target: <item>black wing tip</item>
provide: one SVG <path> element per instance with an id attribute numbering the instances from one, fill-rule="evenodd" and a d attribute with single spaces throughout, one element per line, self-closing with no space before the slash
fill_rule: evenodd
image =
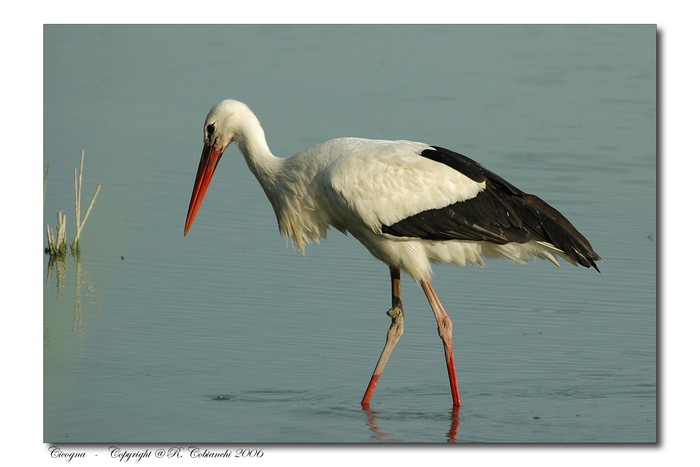
<path id="1" fill-rule="evenodd" d="M 578 264 L 588 268 L 593 267 L 598 273 L 602 273 L 601 272 L 597 263 L 603 259 L 594 251 L 589 246 L 587 240 L 585 245 L 589 247 L 584 253 L 579 250 L 574 250 L 575 256 L 572 256 L 572 252 L 567 254 Z"/>
<path id="2" fill-rule="evenodd" d="M 596 260 L 589 263 L 591 264 L 585 267 L 593 267 L 598 273 L 602 273 L 601 272 L 598 266 L 595 261 L 597 261 L 599 261 L 602 259 L 599 257 L 597 257 Z"/>

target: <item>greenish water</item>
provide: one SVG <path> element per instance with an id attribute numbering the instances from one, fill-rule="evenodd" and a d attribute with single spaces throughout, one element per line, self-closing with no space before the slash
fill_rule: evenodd
<path id="1" fill-rule="evenodd" d="M 44 442 L 370 443 L 374 442 L 487 443 L 655 442 L 657 434 L 656 269 L 656 29 L 651 26 L 46 26 L 44 30 L 44 163 L 50 163 L 43 223 L 54 225 L 58 208 L 69 214 L 68 235 L 72 238 L 73 170 L 85 148 L 84 209 L 98 182 L 103 189 L 82 235 L 82 258 L 44 267 Z M 388 272 L 354 240 L 332 231 L 322 246 L 310 246 L 305 258 L 284 244 L 264 194 L 235 150 L 226 153 L 191 233 L 183 239 L 182 229 L 201 148 L 203 118 L 211 106 L 226 96 L 246 101 L 261 119 L 272 151 L 282 157 L 334 136 L 416 139 L 467 154 L 526 191 L 536 193 L 562 211 L 590 240 L 602 257 L 601 274 L 564 264 L 560 270 L 542 261 L 521 267 L 504 260 L 488 262 L 486 269 L 437 267 L 434 284 L 454 323 L 456 357 L 463 407 L 453 414 L 440 343 L 431 312 L 419 288 L 405 281 L 406 330 L 375 393 L 372 412 L 362 411 L 359 402 L 384 341 L 389 321 L 384 312 L 390 305 Z"/>

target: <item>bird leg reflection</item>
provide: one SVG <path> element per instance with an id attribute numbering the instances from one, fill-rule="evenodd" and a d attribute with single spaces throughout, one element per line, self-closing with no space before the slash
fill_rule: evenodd
<path id="1" fill-rule="evenodd" d="M 451 422 L 450 429 L 447 434 L 447 443 L 454 443 L 458 442 L 458 432 L 460 421 L 460 405 L 453 405 L 451 413 Z"/>
<path id="2" fill-rule="evenodd" d="M 392 321 L 387 333 L 386 342 L 375 368 L 361 403 L 365 406 L 369 405 L 372 396 L 377 384 L 391 353 L 396 345 L 404 330 L 403 310 L 401 298 L 400 273 L 399 267 L 390 267 L 391 280 L 392 300 L 392 308 L 387 311 L 387 315 L 391 317 Z"/>
<path id="3" fill-rule="evenodd" d="M 393 439 L 391 434 L 384 431 L 380 425 L 380 420 L 392 417 L 387 413 L 379 413 L 368 405 L 361 407 L 365 413 L 367 418 L 367 425 L 371 433 L 372 439 L 383 442 L 394 442 L 398 440 Z M 450 412 L 449 417 L 450 424 L 449 429 L 445 434 L 447 443 L 455 443 L 459 442 L 458 434 L 460 423 L 460 406 L 453 406 Z M 423 441 L 428 441 L 424 439 Z"/>

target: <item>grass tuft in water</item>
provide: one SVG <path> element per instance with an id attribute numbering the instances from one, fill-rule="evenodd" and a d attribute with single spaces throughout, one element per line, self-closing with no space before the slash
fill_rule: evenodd
<path id="1" fill-rule="evenodd" d="M 75 196 L 76 232 L 75 237 L 70 246 L 70 250 L 72 255 L 77 258 L 79 257 L 79 247 L 80 235 L 92 210 L 97 197 L 101 189 L 101 185 L 98 184 L 89 205 L 84 217 L 81 218 L 81 199 L 84 159 L 84 150 L 81 150 L 80 169 L 74 169 L 74 188 Z M 61 259 L 65 257 L 67 251 L 66 228 L 66 216 L 60 209 L 57 214 L 57 224 L 55 232 L 47 224 L 47 235 L 48 247 L 46 250 L 51 259 Z M 46 186 L 49 170 L 49 165 L 47 162 L 44 178 L 44 201 L 46 196 Z"/>
<path id="2" fill-rule="evenodd" d="M 51 227 L 47 225 L 48 252 L 51 258 L 61 258 L 66 256 L 66 231 L 65 227 L 66 223 L 66 216 L 60 209 L 57 214 L 57 224 L 55 232 Z"/>

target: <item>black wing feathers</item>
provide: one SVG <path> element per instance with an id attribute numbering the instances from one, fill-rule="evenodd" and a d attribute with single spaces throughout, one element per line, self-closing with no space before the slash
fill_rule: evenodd
<path id="1" fill-rule="evenodd" d="M 590 244 L 561 213 L 536 196 L 525 193 L 468 157 L 434 145 L 433 149 L 422 151 L 422 156 L 449 166 L 477 182 L 486 181 L 486 188 L 475 197 L 443 208 L 427 210 L 404 219 L 390 226 L 382 226 L 382 232 L 399 237 L 413 237 L 437 241 L 456 240 L 486 241 L 498 244 L 513 242 L 545 241 L 560 249 L 581 265 L 598 269 L 595 263 L 600 258 L 593 250 Z"/>

